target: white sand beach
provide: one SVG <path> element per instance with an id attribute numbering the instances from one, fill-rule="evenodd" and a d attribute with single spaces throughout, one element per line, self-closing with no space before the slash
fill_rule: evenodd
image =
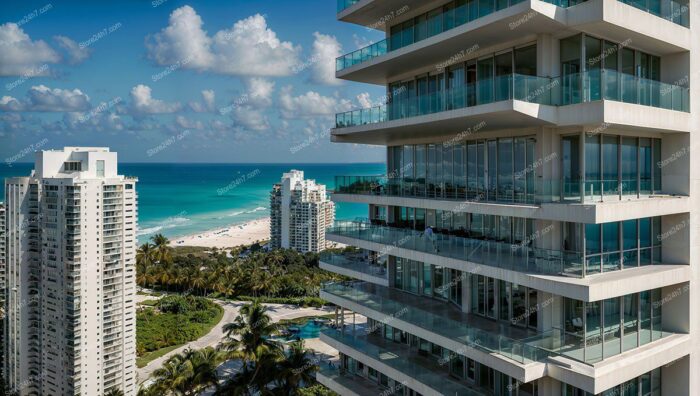
<path id="1" fill-rule="evenodd" d="M 171 246 L 186 246 L 228 248 L 244 245 L 248 245 L 258 241 L 269 240 L 270 236 L 270 218 L 265 218 L 254 220 L 247 223 L 234 225 L 219 229 L 207 231 L 203 233 L 176 238 L 171 241 Z"/>

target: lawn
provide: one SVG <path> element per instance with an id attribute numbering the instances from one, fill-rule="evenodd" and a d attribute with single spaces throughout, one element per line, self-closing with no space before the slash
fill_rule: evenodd
<path id="1" fill-rule="evenodd" d="M 187 343 L 198 339 L 205 335 L 222 320 L 224 312 L 220 306 L 205 298 L 197 297 L 168 296 L 158 301 L 156 305 L 145 309 L 137 313 L 137 365 L 140 369 L 150 362 Z"/>

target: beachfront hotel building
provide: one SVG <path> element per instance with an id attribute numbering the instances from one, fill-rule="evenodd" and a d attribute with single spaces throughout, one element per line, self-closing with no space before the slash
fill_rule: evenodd
<path id="1" fill-rule="evenodd" d="M 392 394 L 415 395 L 700 395 L 700 196 L 698 138 L 700 131 L 700 2 L 683 0 L 340 0 L 337 19 L 386 32 L 386 39 L 336 59 L 338 79 L 386 86 L 387 104 L 337 115 L 331 138 L 333 142 L 386 146 L 387 175 L 372 177 L 338 176 L 333 201 L 368 204 L 368 219 L 336 223 L 327 233 L 328 240 L 357 247 L 356 251 L 322 255 L 321 267 L 356 280 L 323 285 L 320 297 L 341 307 L 336 329 L 323 330 L 320 339 L 340 352 L 340 365 L 320 369 L 318 380 L 342 395 Z"/>
<path id="2" fill-rule="evenodd" d="M 300 252 L 320 252 L 330 246 L 326 239 L 325 232 L 328 227 L 332 226 L 335 218 L 335 204 L 328 198 L 325 185 L 318 184 L 313 180 L 304 180 L 304 171 L 293 170 L 283 174 L 281 182 L 274 185 L 270 195 L 271 228 L 270 233 L 271 237 L 270 248 L 275 249 L 293 249 Z"/>
<path id="3" fill-rule="evenodd" d="M 136 180 L 117 174 L 117 154 L 106 148 L 68 147 L 61 150 L 36 152 L 34 169 L 29 176 L 5 179 L 6 228 L 7 232 L 6 303 L 6 330 L 4 363 L 5 379 L 10 389 L 22 395 L 102 395 L 115 388 L 130 396 L 136 394 L 135 335 L 135 267 L 137 212 Z"/>

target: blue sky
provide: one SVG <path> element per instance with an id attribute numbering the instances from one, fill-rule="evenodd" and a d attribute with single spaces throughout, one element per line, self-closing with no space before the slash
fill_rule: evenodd
<path id="1" fill-rule="evenodd" d="M 381 38 L 380 32 L 336 21 L 334 0 L 196 1 L 162 0 L 148 1 L 43 1 L 1 2 L 0 12 L 0 160 L 31 161 L 31 155 L 22 155 L 35 149 L 69 146 L 108 146 L 119 153 L 121 161 L 138 162 L 351 162 L 382 161 L 384 152 L 377 147 L 330 143 L 329 130 L 336 112 L 375 104 L 383 94 L 382 87 L 338 81 L 333 78 L 334 58 Z"/>

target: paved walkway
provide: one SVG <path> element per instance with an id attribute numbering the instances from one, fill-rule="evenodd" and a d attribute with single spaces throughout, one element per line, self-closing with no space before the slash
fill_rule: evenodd
<path id="1" fill-rule="evenodd" d="M 173 355 L 183 352 L 186 348 L 199 349 L 207 347 L 216 347 L 224 337 L 223 327 L 225 324 L 233 322 L 238 315 L 240 308 L 249 302 L 236 302 L 213 300 L 217 303 L 224 309 L 224 314 L 222 320 L 207 334 L 202 337 L 168 353 L 161 357 L 152 361 L 146 366 L 142 368 L 137 368 L 138 382 L 140 384 L 144 382 Z M 326 315 L 333 312 L 333 308 L 316 309 L 318 308 L 301 308 L 295 305 L 273 304 L 263 304 L 268 308 L 267 312 L 275 323 L 285 319 L 293 319 L 301 317 Z"/>

